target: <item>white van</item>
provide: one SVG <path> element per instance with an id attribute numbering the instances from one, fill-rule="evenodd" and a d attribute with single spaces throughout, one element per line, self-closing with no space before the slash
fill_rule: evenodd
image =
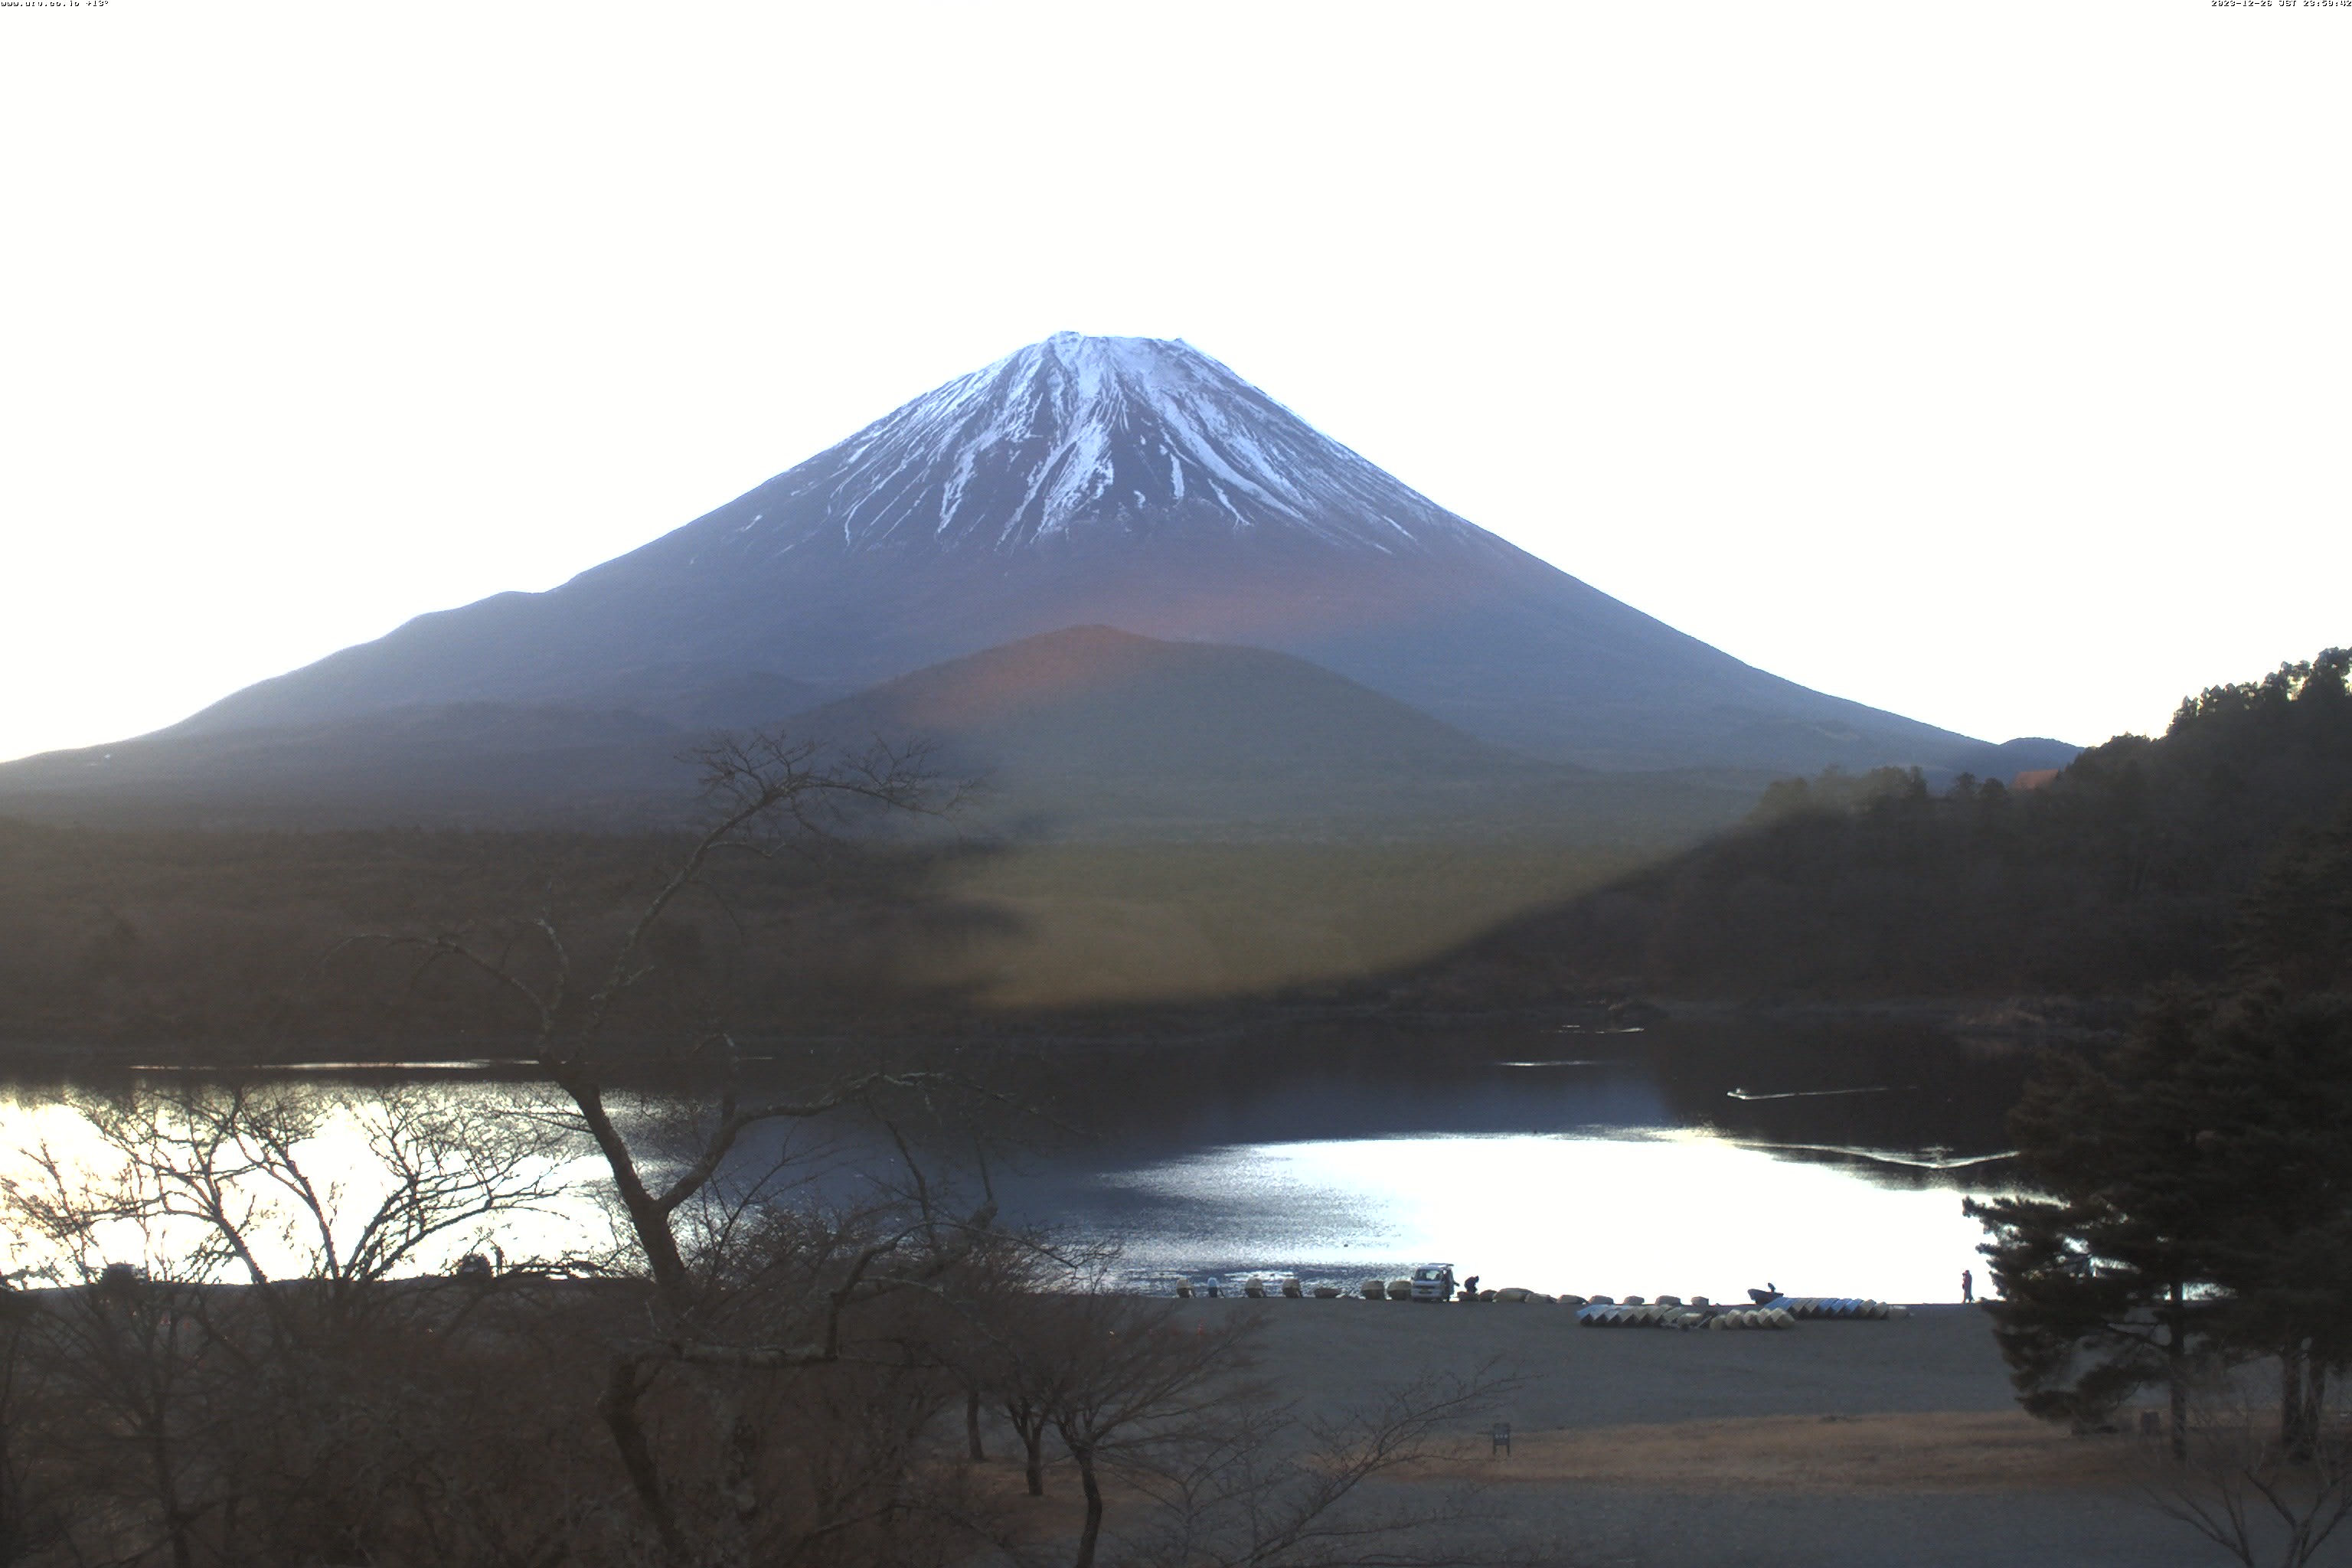
<path id="1" fill-rule="evenodd" d="M 1454 1274 L 1450 1264 L 1423 1266 L 1415 1268 L 1411 1275 L 1412 1300 L 1444 1302 L 1452 1300 L 1455 1287 Z"/>

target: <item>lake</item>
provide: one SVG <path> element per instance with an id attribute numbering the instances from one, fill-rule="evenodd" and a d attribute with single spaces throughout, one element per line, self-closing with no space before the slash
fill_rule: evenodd
<path id="1" fill-rule="evenodd" d="M 2001 1117 L 2021 1083 L 2026 1058 L 2014 1048 L 1961 1041 L 1924 1027 L 1685 1022 L 1632 1028 L 1548 1022 L 1430 1026 L 1326 1024 L 1273 1039 L 1021 1051 L 1007 1076 L 1064 1131 L 991 1171 L 1006 1217 L 1078 1243 L 1117 1246 L 1121 1271 L 1141 1288 L 1286 1273 L 1349 1288 L 1427 1262 L 1547 1292 L 1741 1297 L 1748 1286 L 1898 1300 L 1954 1300 L 1980 1231 L 1959 1213 L 1961 1197 L 2009 1190 Z M 302 1074 L 320 1086 L 396 1080 L 522 1112 L 542 1103 L 543 1090 L 484 1070 Z M 59 1086 L 19 1082 L 0 1109 L 0 1148 L 75 1147 L 77 1122 L 58 1102 Z M 513 1254 L 558 1251 L 610 1230 L 584 1196 L 512 1221 L 499 1239 Z M 810 1154 L 819 1190 L 845 1194 L 888 1167 L 890 1150 L 853 1129 Z M 324 1131 L 316 1157 L 358 1184 L 365 1152 L 355 1131 Z M 652 1089 L 637 1114 L 658 1117 L 673 1092 Z M 775 1140 L 747 1144 L 745 1160 L 772 1157 Z"/>

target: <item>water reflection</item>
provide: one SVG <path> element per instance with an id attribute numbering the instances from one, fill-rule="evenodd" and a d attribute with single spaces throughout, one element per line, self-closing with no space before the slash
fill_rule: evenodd
<path id="1" fill-rule="evenodd" d="M 958 1066 L 1071 1131 L 992 1173 L 1006 1215 L 1080 1241 L 1117 1242 L 1139 1276 L 1281 1271 L 1348 1286 L 1426 1261 L 1450 1261 L 1489 1282 L 1555 1291 L 1729 1296 L 1769 1279 L 1797 1292 L 1949 1300 L 1979 1236 L 1958 1212 L 1961 1193 L 2005 1190 L 2001 1117 L 2022 1080 L 2022 1055 L 1966 1047 L 1929 1030 L 1881 1026 L 1773 1029 L 1746 1023 L 1687 1024 L 1570 1037 L 1550 1023 L 1435 1028 L 1359 1021 L 1140 1048 L 1000 1044 L 958 1052 Z M 772 1161 L 799 1140 L 813 1196 L 850 1194 L 891 1178 L 898 1153 L 885 1139 L 851 1128 L 775 1128 L 740 1151 L 742 1161 Z M 484 1059 L 399 1074 L 446 1096 L 488 1097 L 516 1116 L 563 1115 L 545 1089 L 506 1080 L 509 1064 Z M 509 1220 L 508 1252 L 541 1255 L 610 1245 L 610 1217 L 584 1197 Z M 0 1110 L 0 1150 L 74 1141 L 55 1087 L 23 1086 Z M 317 1153 L 362 1193 L 365 1152 L 349 1116 L 326 1107 Z M 636 1115 L 650 1126 L 694 1095 L 689 1083 L 647 1082 Z M 318 1080 L 322 1100 L 364 1086 L 360 1064 L 337 1063 Z M 782 1082 L 824 1068 L 788 1054 L 766 1071 Z"/>
<path id="2" fill-rule="evenodd" d="M 1048 1218 L 1064 1233 L 1112 1235 L 1125 1242 L 1128 1263 L 1143 1273 L 1230 1276 L 1266 1270 L 1351 1288 L 1361 1279 L 1395 1277 L 1419 1263 L 1445 1261 L 1492 1284 L 1580 1294 L 1703 1294 L 1727 1300 L 1770 1280 L 1791 1291 L 1912 1300 L 1950 1299 L 1959 1269 L 1972 1265 L 1979 1227 L 1960 1215 L 1958 1192 L 1937 1186 L 1893 1187 L 1855 1179 L 1851 1170 L 1778 1161 L 1769 1152 L 1694 1130 L 1615 1128 L 1603 1134 L 1444 1136 L 1229 1146 L 1104 1176 L 1110 1201 L 1081 1201 Z"/>
<path id="3" fill-rule="evenodd" d="M 1962 1194 L 2007 1191 L 2003 1116 L 2023 1080 L 2024 1054 L 1968 1047 L 1931 1030 L 1870 1026 L 1779 1029 L 1731 1023 L 1668 1026 L 1564 1052 L 1556 1028 L 1407 1029 L 1146 1058 L 1123 1054 L 1098 1061 L 1060 1092 L 1069 1120 L 1103 1134 L 1003 1184 L 1009 1201 L 1066 1236 L 1118 1243 L 1141 1276 L 1283 1274 L 1344 1286 L 1433 1260 L 1548 1292 L 1737 1295 L 1749 1284 L 1902 1300 L 1951 1300 L 1980 1233 L 1958 1213 Z M 1769 1082 L 1770 1097 L 1733 1098 L 1733 1088 Z"/>

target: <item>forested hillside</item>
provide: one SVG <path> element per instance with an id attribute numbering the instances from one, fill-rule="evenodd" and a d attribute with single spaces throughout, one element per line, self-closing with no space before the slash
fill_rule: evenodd
<path id="1" fill-rule="evenodd" d="M 2124 994 L 2170 977 L 2210 978 L 2228 964 L 2232 917 L 2246 891 L 2266 874 L 2293 884 L 2314 919 L 2345 920 L 2343 884 L 2320 869 L 2332 854 L 2341 865 L 2352 818 L 2332 818 L 2352 795 L 2352 653 L 2336 648 L 2255 681 L 2214 687 L 2183 701 L 2162 738 L 2119 737 L 2084 753 L 2054 780 L 2031 791 L 1965 777 L 1938 795 L 1915 773 L 1832 773 L 1775 784 L 1746 826 L 1698 849 L 1508 927 L 1422 973 L 1412 989 L 1496 998 L 1601 985 L 1746 998 L 2041 994 Z"/>
<path id="2" fill-rule="evenodd" d="M 1511 916 L 1619 877 L 1638 858 L 1540 840 L 1003 846 L 934 842 L 822 858 L 731 863 L 667 923 L 662 965 L 676 995 L 761 1037 L 857 1027 L 1017 1027 L 1025 1018 L 1056 1029 L 1066 1009 L 1242 1005 L 1297 988 L 1344 989 L 1446 950 Z M 75 829 L 0 821 L 0 1051 L 89 1047 L 141 1059 L 496 1054 L 512 1046 L 524 1018 L 454 972 L 410 984 L 411 961 L 376 947 L 339 946 L 356 933 L 495 927 L 530 946 L 541 912 L 574 940 L 604 940 L 626 922 L 688 847 L 677 837 L 446 831 L 261 833 Z"/>
<path id="3" fill-rule="evenodd" d="M 1045 846 L 924 841 L 732 866 L 669 924 L 659 1005 L 718 1011 L 756 1034 L 1047 1021 L 1066 1010 L 1372 1001 L 1402 1009 L 1507 1007 L 1611 991 L 1748 1001 L 2053 995 L 2128 997 L 2173 976 L 2210 981 L 2228 967 L 2248 892 L 2262 884 L 2264 951 L 2326 969 L 2352 922 L 2352 655 L 2336 649 L 2254 682 L 2215 687 L 2184 702 L 2163 737 L 2110 740 L 2038 789 L 1967 779 L 1938 794 L 1916 773 L 1832 773 L 1774 784 L 1741 828 L 1636 870 L 1644 846 L 1582 847 L 1533 837 L 1474 843 Z M 520 1022 L 452 973 L 413 984 L 401 961 L 379 948 L 338 946 L 353 933 L 497 927 L 528 944 L 537 915 L 589 938 L 624 924 L 685 847 L 671 837 L 446 832 L 301 833 L 100 832 L 0 822 L 0 1041 L 258 1057 L 497 1048 Z"/>
<path id="4" fill-rule="evenodd" d="M 413 959 L 351 939 L 362 933 L 469 930 L 529 948 L 543 918 L 577 945 L 625 928 L 691 842 L 666 837 L 446 832 L 289 833 L 115 832 L 54 828 L 0 820 L 0 1041 L 11 1047 L 94 1045 L 153 1054 L 248 1060 L 392 1052 L 477 1054 L 509 1047 L 524 1024 L 476 978 L 449 971 L 415 975 Z M 661 1029 L 678 1007 L 720 1007 L 769 1026 L 826 1026 L 845 1016 L 923 1007 L 936 986 L 909 968 L 987 919 L 941 886 L 960 855 L 937 848 L 870 849 L 845 861 L 820 856 L 733 863 L 669 922 L 656 948 L 662 975 L 647 993 L 645 1029 Z"/>

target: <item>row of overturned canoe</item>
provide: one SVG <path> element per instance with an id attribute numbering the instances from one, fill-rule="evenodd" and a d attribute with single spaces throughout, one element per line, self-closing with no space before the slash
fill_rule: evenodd
<path id="1" fill-rule="evenodd" d="M 1704 1310 L 1677 1306 L 1597 1304 L 1577 1309 L 1578 1323 L 1584 1327 L 1654 1327 L 1720 1331 L 1751 1329 L 1785 1329 L 1796 1326 L 1796 1317 L 1788 1310 L 1772 1308 L 1736 1310 Z"/>
<path id="2" fill-rule="evenodd" d="M 1240 1285 L 1238 1293 L 1252 1299 L 1267 1297 L 1335 1299 L 1347 1295 L 1341 1288 L 1328 1283 L 1305 1287 L 1296 1276 L 1273 1279 L 1252 1277 Z M 1458 1300 L 1484 1302 L 1582 1304 L 1583 1297 L 1557 1297 L 1525 1289 L 1508 1287 L 1478 1290 L 1475 1298 L 1463 1297 Z M 1359 1286 L 1356 1294 L 1366 1300 L 1415 1300 L 1412 1280 L 1401 1279 L 1392 1280 L 1367 1279 Z M 1180 1298 L 1234 1293 L 1220 1280 L 1214 1287 L 1186 1279 L 1176 1282 L 1173 1292 Z M 1430 1296 L 1426 1300 L 1455 1300 L 1453 1296 Z"/>
<path id="3" fill-rule="evenodd" d="M 1694 1296 L 1686 1305 L 1679 1296 L 1663 1295 L 1652 1300 L 1632 1295 L 1621 1300 L 1608 1296 L 1552 1295 L 1519 1288 L 1487 1289 L 1460 1300 L 1487 1302 L 1557 1304 L 1573 1309 L 1582 1326 L 1643 1326 L 1724 1329 L 1793 1327 L 1798 1321 L 1843 1319 L 1881 1321 L 1908 1317 L 1908 1309 L 1869 1299 L 1781 1296 L 1743 1310 L 1714 1305 L 1704 1296 Z M 1255 1300 L 1268 1297 L 1336 1299 L 1347 1293 L 1331 1284 L 1306 1286 L 1295 1276 L 1267 1278 L 1260 1276 L 1241 1282 L 1237 1293 Z M 1365 1300 L 1412 1300 L 1412 1280 L 1364 1280 L 1356 1293 Z M 1233 1289 L 1222 1280 L 1199 1286 L 1186 1279 L 1175 1282 L 1175 1294 L 1181 1298 L 1226 1293 Z"/>
<path id="4" fill-rule="evenodd" d="M 1630 1304 L 1596 1300 L 1577 1307 L 1579 1324 L 1590 1327 L 1655 1327 L 1720 1330 L 1792 1328 L 1801 1321 L 1840 1319 L 1878 1321 L 1908 1317 L 1907 1308 L 1866 1299 L 1797 1298 L 1784 1296 L 1748 1309 L 1713 1308 L 1698 1298 L 1688 1308 L 1674 1300 Z"/>
<path id="5" fill-rule="evenodd" d="M 1783 1295 L 1766 1304 L 1770 1309 L 1787 1310 L 1799 1319 L 1854 1319 L 1878 1321 L 1909 1316 L 1906 1308 L 1870 1299 L 1794 1297 Z"/>
<path id="6" fill-rule="evenodd" d="M 1275 1295 L 1293 1300 L 1310 1295 L 1318 1299 L 1336 1299 L 1344 1293 L 1336 1286 L 1326 1285 L 1305 1287 L 1297 1277 L 1286 1277 L 1269 1280 L 1262 1277 L 1252 1277 L 1238 1288 L 1238 1293 L 1252 1299 L 1261 1299 Z M 1213 1296 L 1224 1293 L 1223 1281 L 1217 1281 L 1197 1286 L 1190 1279 L 1176 1282 L 1175 1293 L 1179 1298 L 1189 1299 L 1201 1295 Z"/>

